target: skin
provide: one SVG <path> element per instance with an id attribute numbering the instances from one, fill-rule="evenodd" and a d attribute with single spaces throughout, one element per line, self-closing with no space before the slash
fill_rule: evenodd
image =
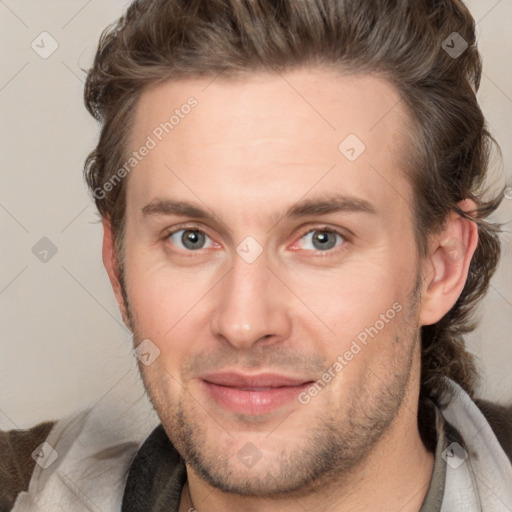
<path id="1" fill-rule="evenodd" d="M 179 510 L 222 511 L 418 511 L 426 495 L 433 468 L 433 456 L 421 442 L 417 422 L 420 369 L 419 327 L 437 322 L 452 306 L 461 293 L 478 237 L 475 224 L 452 214 L 443 231 L 430 240 L 428 256 L 419 260 L 413 233 L 412 190 L 400 169 L 409 118 L 396 90 L 386 81 L 374 76 L 340 75 L 325 69 L 301 69 L 282 75 L 251 75 L 237 81 L 220 78 L 170 81 L 145 91 L 138 102 L 132 133 L 131 149 L 140 147 L 154 128 L 194 95 L 199 105 L 145 157 L 128 177 L 124 265 L 128 303 L 123 300 L 110 223 L 104 218 L 103 259 L 125 322 L 133 329 L 135 346 L 149 337 L 161 353 L 149 366 L 138 364 L 145 387 L 168 435 L 187 463 L 188 478 Z M 294 400 L 267 414 L 241 416 L 222 408 L 206 395 L 199 378 L 203 373 L 231 369 L 253 374 L 268 371 L 315 380 L 351 347 L 352 341 L 397 303 L 402 308 L 307 405 Z M 368 201 L 376 212 L 345 211 L 294 219 L 283 218 L 283 212 L 304 199 L 326 199 L 335 192 Z M 189 201 L 214 213 L 214 221 L 164 214 L 144 215 L 142 209 L 157 199 Z M 337 148 L 351 132 L 364 142 L 366 150 L 352 163 Z M 248 235 L 254 238 L 264 251 L 253 263 L 247 263 L 235 250 Z M 183 245 L 183 232 L 167 237 L 170 230 L 185 227 L 208 235 L 195 251 Z M 248 469 L 236 455 L 249 442 L 256 446 L 261 459 Z M 343 235 L 326 234 L 334 247 L 323 251 L 307 232 L 313 229 L 321 236 L 334 229 Z M 459 204 L 467 210 L 475 206 L 468 200 Z"/>

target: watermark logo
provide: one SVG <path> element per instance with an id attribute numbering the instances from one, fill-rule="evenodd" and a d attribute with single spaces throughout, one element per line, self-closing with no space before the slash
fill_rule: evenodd
<path id="1" fill-rule="evenodd" d="M 453 441 L 442 453 L 442 457 L 448 465 L 454 469 L 456 469 L 462 465 L 468 457 L 467 452 L 457 443 Z"/>
<path id="2" fill-rule="evenodd" d="M 353 162 L 358 159 L 361 154 L 366 150 L 366 147 L 362 140 L 354 134 L 350 134 L 339 144 L 338 149 L 341 154 L 351 162 Z"/>
<path id="3" fill-rule="evenodd" d="M 59 46 L 57 41 L 47 32 L 43 31 L 33 40 L 31 44 L 31 48 L 43 59 L 47 59 L 57 50 Z"/>
<path id="4" fill-rule="evenodd" d="M 457 32 L 453 32 L 443 41 L 442 46 L 443 50 L 451 57 L 454 59 L 458 58 L 469 46 L 465 39 Z"/>
<path id="5" fill-rule="evenodd" d="M 253 443 L 249 442 L 242 447 L 237 453 L 237 457 L 241 463 L 249 469 L 255 466 L 258 461 L 262 458 L 262 453 Z"/>
<path id="6" fill-rule="evenodd" d="M 55 256 L 58 251 L 57 247 L 48 237 L 42 237 L 32 248 L 32 253 L 43 263 L 47 263 Z"/>
<path id="7" fill-rule="evenodd" d="M 56 461 L 58 457 L 58 452 L 46 441 L 41 444 L 33 451 L 31 455 L 34 461 L 41 467 L 45 469 L 52 465 Z"/>
<path id="8" fill-rule="evenodd" d="M 147 366 L 153 363 L 160 355 L 160 350 L 156 344 L 149 339 L 145 339 L 140 343 L 134 351 L 138 360 L 143 364 Z"/>
<path id="9" fill-rule="evenodd" d="M 237 253 L 246 263 L 251 264 L 262 254 L 263 250 L 262 246 L 251 236 L 248 236 L 237 246 L 236 251 Z"/>

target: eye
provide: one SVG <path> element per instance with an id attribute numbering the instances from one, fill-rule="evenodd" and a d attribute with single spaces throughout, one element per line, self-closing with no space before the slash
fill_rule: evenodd
<path id="1" fill-rule="evenodd" d="M 302 246 L 301 248 L 308 250 L 321 251 L 328 251 L 343 244 L 345 241 L 345 237 L 340 233 L 334 230 L 325 228 L 326 229 L 312 229 L 302 236 L 300 240 L 304 240 L 306 247 Z"/>
<path id="2" fill-rule="evenodd" d="M 210 247 L 214 245 L 209 237 L 202 230 L 187 228 L 180 229 L 167 234 L 166 239 L 170 240 L 172 244 L 185 251 L 195 251 L 206 248 L 204 245 L 207 239 L 211 241 Z"/>

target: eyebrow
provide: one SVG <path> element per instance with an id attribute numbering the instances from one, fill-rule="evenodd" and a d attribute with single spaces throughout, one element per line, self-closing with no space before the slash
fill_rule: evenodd
<path id="1" fill-rule="evenodd" d="M 364 213 L 376 215 L 377 211 L 371 203 L 363 199 L 352 196 L 340 195 L 334 195 L 326 198 L 302 200 L 292 206 L 281 215 L 276 214 L 276 218 L 280 221 L 286 219 L 295 219 L 319 215 L 327 215 L 337 213 Z M 189 202 L 183 201 L 177 201 L 166 199 L 155 199 L 141 209 L 144 217 L 164 215 L 174 215 L 194 218 L 206 220 L 213 222 L 217 220 L 217 216 L 209 212 L 208 210 Z"/>

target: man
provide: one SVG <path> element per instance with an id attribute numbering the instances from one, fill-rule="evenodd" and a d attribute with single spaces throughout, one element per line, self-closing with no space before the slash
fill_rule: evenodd
<path id="1" fill-rule="evenodd" d="M 234 511 L 501 511 L 512 510 L 511 410 L 475 398 L 477 374 L 462 337 L 473 328 L 472 310 L 485 293 L 500 256 L 499 229 L 485 218 L 499 206 L 503 192 L 485 201 L 482 191 L 491 139 L 475 97 L 481 73 L 472 17 L 461 1 L 250 0 L 134 1 L 123 18 L 103 34 L 85 89 L 86 107 L 102 124 L 100 140 L 86 162 L 86 178 L 101 215 L 104 230 L 103 259 L 125 323 L 132 331 L 142 379 L 159 423 L 143 425 L 147 411 L 137 407 L 105 429 L 102 417 L 115 403 L 43 426 L 24 439 L 43 461 L 55 452 L 59 457 L 21 479 L 13 510 Z M 14 464 L 22 450 L 9 452 Z"/>

